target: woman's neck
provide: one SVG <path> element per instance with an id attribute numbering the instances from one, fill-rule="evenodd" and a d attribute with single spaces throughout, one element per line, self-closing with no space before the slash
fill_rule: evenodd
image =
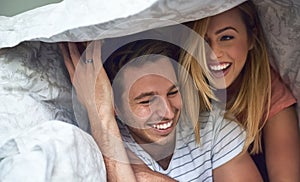
<path id="1" fill-rule="evenodd" d="M 241 72 L 239 75 L 233 82 L 230 86 L 224 89 L 216 89 L 214 92 L 214 93 L 221 103 L 222 103 L 226 104 L 226 108 L 230 107 L 234 102 L 240 90 L 242 83 L 243 78 L 243 74 Z"/>

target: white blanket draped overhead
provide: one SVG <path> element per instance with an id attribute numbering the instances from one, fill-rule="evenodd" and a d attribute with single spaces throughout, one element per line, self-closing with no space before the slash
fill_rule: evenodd
<path id="1" fill-rule="evenodd" d="M 85 0 L 84 2 L 80 0 L 65 0 L 59 3 L 49 5 L 34 9 L 12 17 L 0 17 L 1 26 L 0 33 L 0 48 L 5 47 L 12 47 L 23 41 L 34 40 L 39 40 L 47 42 L 74 41 L 83 41 L 108 38 L 126 35 L 154 28 L 167 26 L 172 24 L 179 23 L 202 18 L 206 16 L 216 14 L 231 8 L 246 0 L 221 0 L 217 1 L 211 0 L 203 0 L 199 1 L 195 0 L 123 0 L 112 0 L 108 1 L 104 0 Z M 164 20 L 168 20 L 168 25 Z"/>
<path id="2" fill-rule="evenodd" d="M 24 41 L 35 40 L 47 42 L 74 41 L 83 41 L 115 37 L 131 34 L 154 28 L 180 23 L 201 18 L 219 13 L 231 8 L 245 1 L 245 0 L 181 0 L 125 0 L 121 1 L 117 0 L 88 0 L 84 1 L 78 0 L 65 0 L 59 3 L 52 4 L 31 10 L 12 17 L 0 16 L 0 48 L 8 47 L 12 47 Z M 274 60 L 273 64 L 277 68 L 284 80 L 289 86 L 298 100 L 300 99 L 300 74 L 298 74 L 300 69 L 300 53 L 299 49 L 300 41 L 300 0 L 253 0 L 255 4 L 259 6 L 259 11 Z M 2 6 L 5 7 L 5 1 Z"/>
<path id="3" fill-rule="evenodd" d="M 66 41 L 86 41 L 123 36 L 155 28 L 167 26 L 198 19 L 225 11 L 245 1 L 245 0 L 118 0 L 65 0 L 59 3 L 51 4 L 30 10 L 11 17 L 2 16 L 0 11 L 0 161 L 0 181 L 51 181 L 51 175 L 58 179 L 76 179 L 80 176 L 83 182 L 88 175 L 92 179 L 105 179 L 105 171 L 100 152 L 92 139 L 81 130 L 89 131 L 86 122 L 77 121 L 72 113 L 72 95 L 71 86 L 63 67 L 63 63 L 59 50 L 56 45 L 47 43 Z M 300 0 L 253 0 L 258 6 L 261 20 L 264 27 L 274 62 L 272 62 L 299 102 L 300 98 L 300 11 Z M 82 130 L 75 128 L 66 123 L 76 123 Z M 27 165 L 13 165 L 25 161 Z M 60 124 L 53 119 L 68 122 Z M 43 165 L 43 168 L 39 168 L 36 161 Z M 1 7 L 5 7 L 5 2 L 1 2 Z M 67 173 L 63 172 L 64 168 L 69 169 Z M 91 156 L 78 155 L 77 152 Z M 28 166 L 32 166 L 35 170 L 29 169 Z M 300 117 L 299 106 L 297 111 Z M 26 175 L 33 178 L 25 178 Z"/>

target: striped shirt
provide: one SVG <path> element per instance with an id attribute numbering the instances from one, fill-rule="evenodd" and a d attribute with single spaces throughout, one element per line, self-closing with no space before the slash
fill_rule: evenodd
<path id="1" fill-rule="evenodd" d="M 179 122 L 176 128 L 176 143 L 174 152 L 168 168 L 164 170 L 148 153 L 143 150 L 141 146 L 134 142 L 134 141 L 125 125 L 119 125 L 125 146 L 129 148 L 133 152 L 150 168 L 154 171 L 159 172 L 179 181 L 213 181 L 212 170 L 227 162 L 239 154 L 243 149 L 245 137 L 245 132 L 237 123 L 229 121 L 223 118 L 223 112 L 217 109 L 211 112 L 201 114 L 201 125 L 200 134 L 201 136 L 200 145 L 196 145 L 195 137 L 192 125 L 182 121 Z"/>

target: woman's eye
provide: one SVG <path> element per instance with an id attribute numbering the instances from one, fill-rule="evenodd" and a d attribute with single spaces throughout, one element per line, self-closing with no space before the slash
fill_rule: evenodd
<path id="1" fill-rule="evenodd" d="M 230 40 L 234 38 L 233 36 L 222 36 L 220 40 L 223 41 L 225 41 Z"/>

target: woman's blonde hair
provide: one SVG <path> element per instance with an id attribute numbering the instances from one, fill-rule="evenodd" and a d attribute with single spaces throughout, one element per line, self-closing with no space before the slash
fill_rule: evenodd
<path id="1" fill-rule="evenodd" d="M 243 74 L 239 91 L 236 95 L 231 98 L 227 98 L 226 112 L 225 117 L 233 120 L 232 115 L 236 118 L 235 120 L 244 127 L 247 133 L 247 136 L 244 149 L 247 149 L 253 142 L 253 148 L 251 149 L 251 153 L 256 153 L 261 151 L 261 131 L 267 119 L 269 111 L 271 95 L 271 84 L 270 67 L 269 63 L 266 43 L 264 35 L 256 9 L 255 5 L 251 1 L 247 1 L 237 6 L 247 29 L 248 39 L 252 43 L 253 47 L 248 53 L 247 60 L 241 74 Z M 210 75 L 206 62 L 204 39 L 202 44 L 197 43 L 198 46 L 192 45 L 193 41 L 188 41 L 190 51 L 194 53 L 194 55 L 198 55 L 196 58 L 190 54 L 183 52 L 180 57 L 180 61 L 184 68 L 189 71 L 196 87 L 199 91 L 200 96 L 202 101 L 213 100 L 211 99 L 218 100 L 214 95 L 213 89 L 207 90 L 210 87 L 208 82 L 213 81 Z M 210 19 L 209 17 L 186 24 L 203 37 L 205 36 Z M 196 136 L 200 136 L 199 132 L 200 124 L 195 124 L 195 132 Z M 209 111 L 212 108 L 210 103 L 206 102 L 204 103 L 200 101 Z M 191 103 L 190 106 L 186 106 L 188 110 L 193 110 Z"/>

